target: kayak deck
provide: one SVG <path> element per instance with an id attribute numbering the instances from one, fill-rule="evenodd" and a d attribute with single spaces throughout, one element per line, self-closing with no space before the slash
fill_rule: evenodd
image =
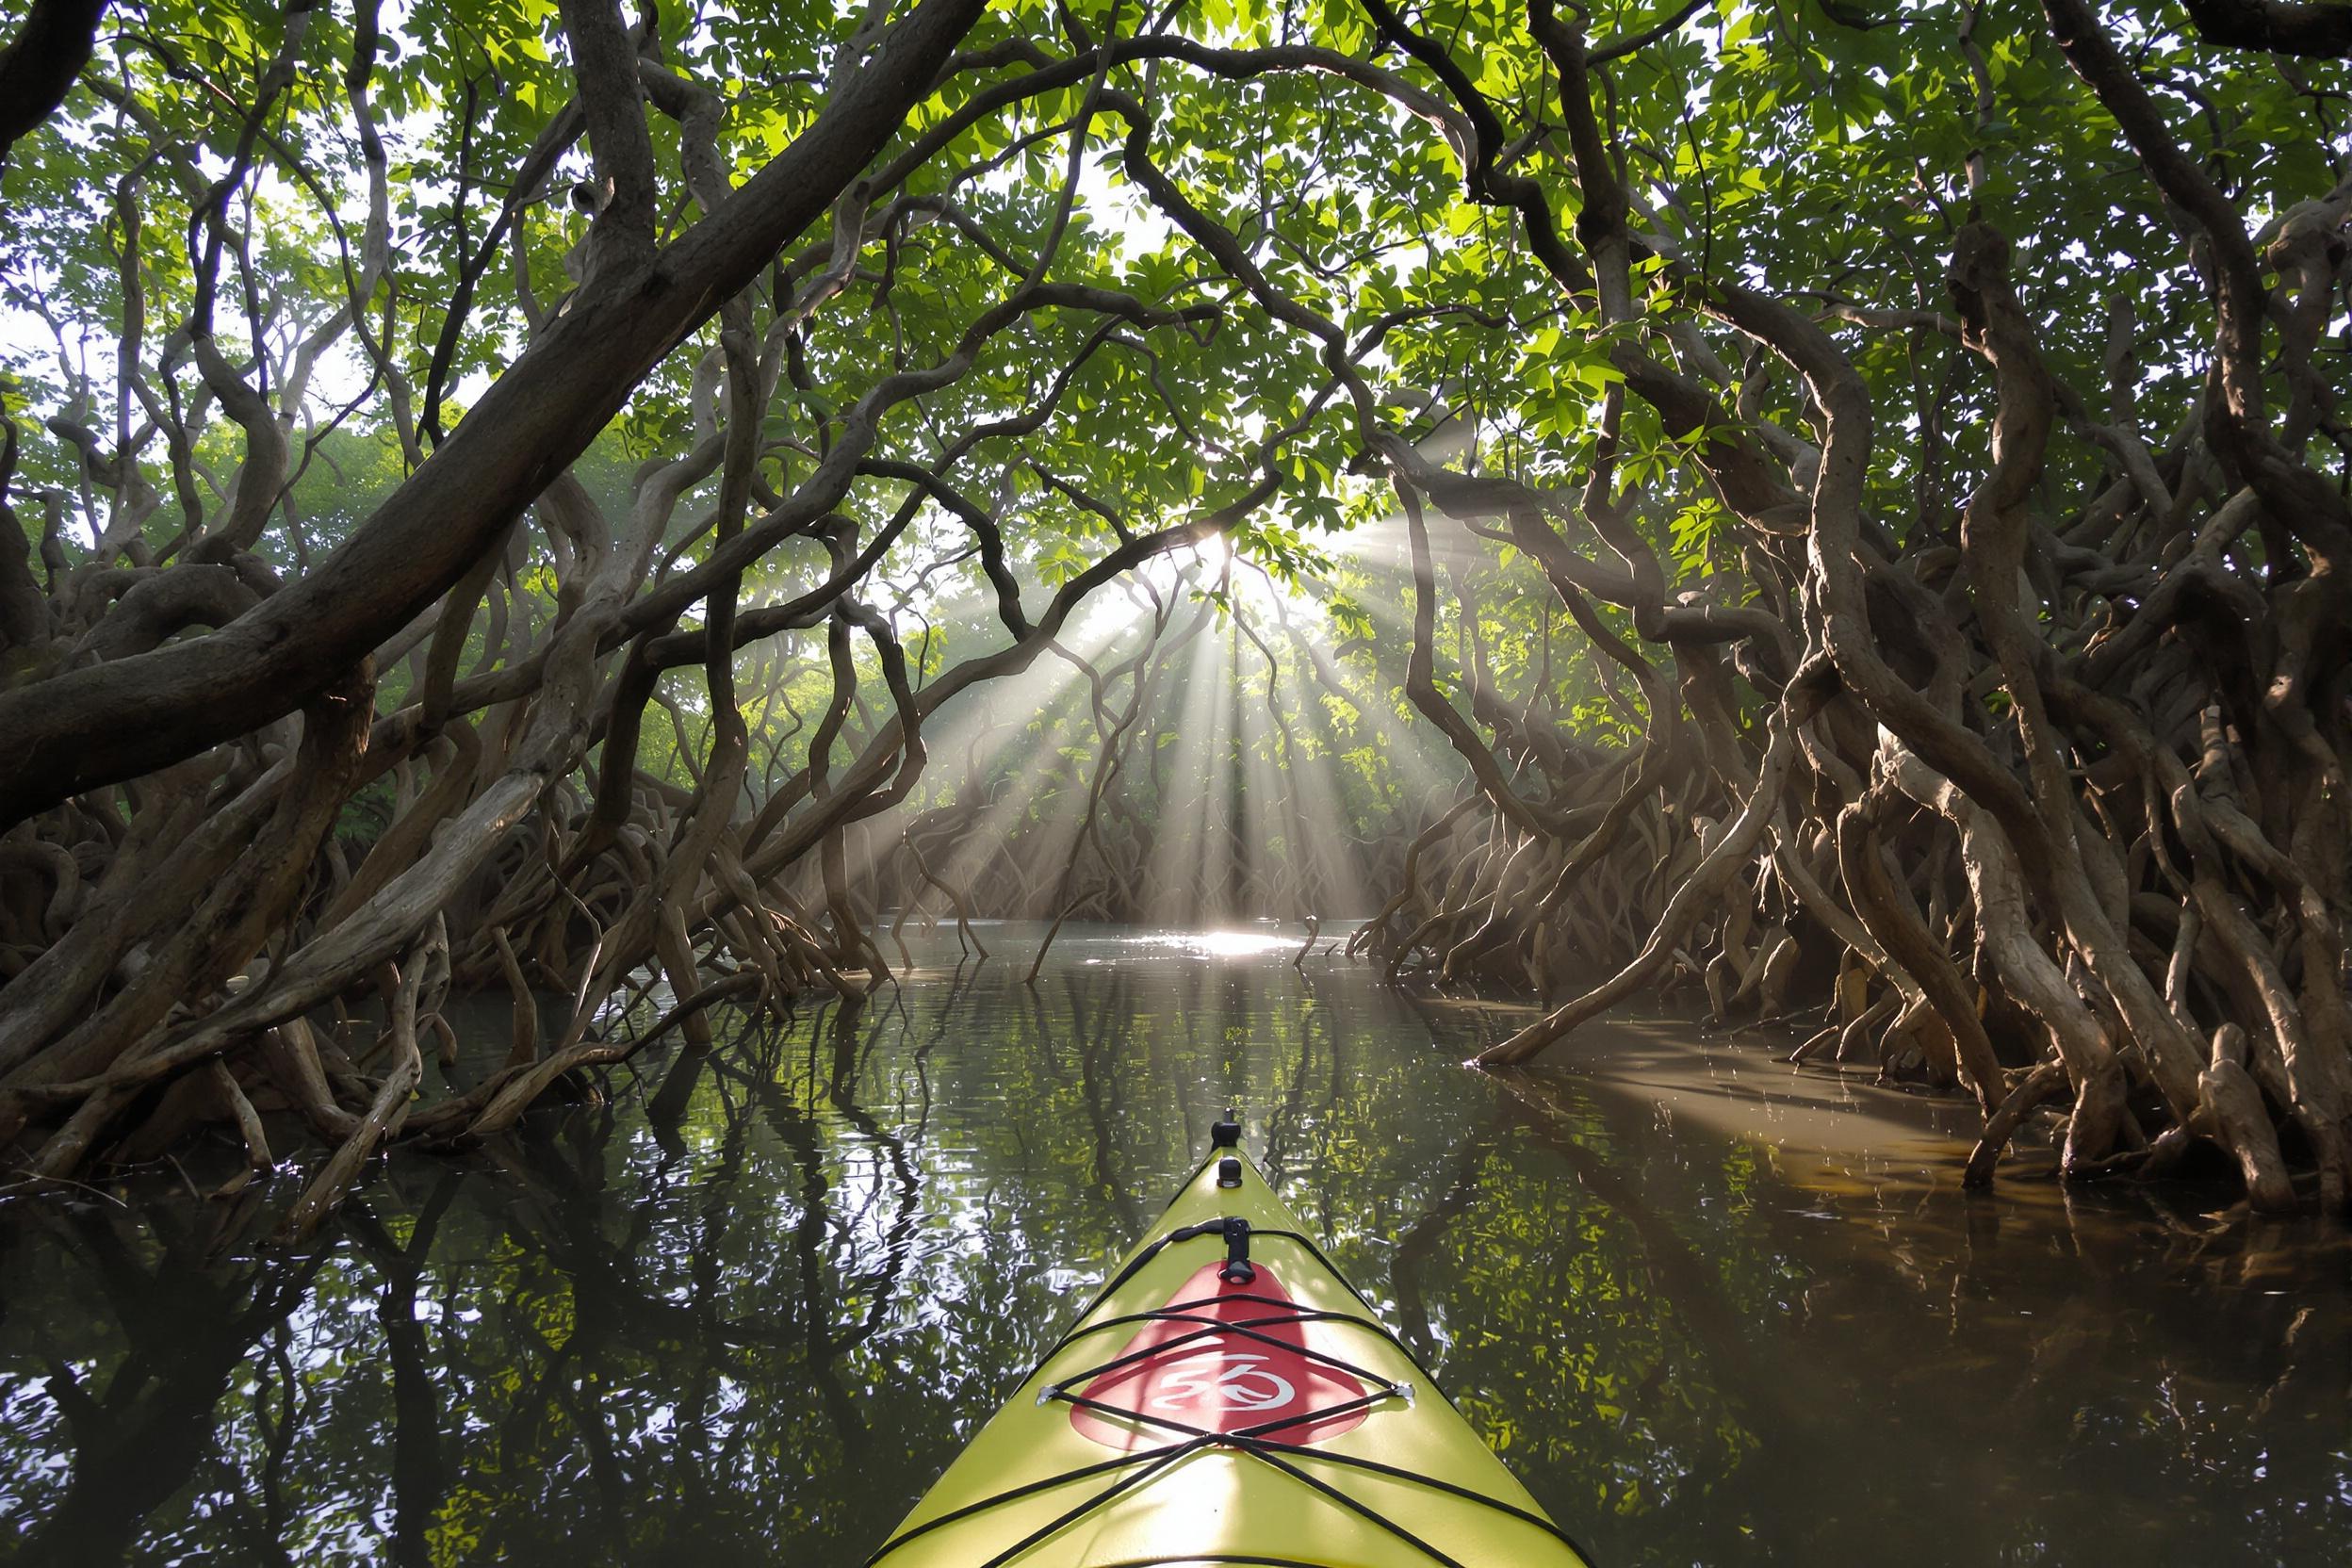
<path id="1" fill-rule="evenodd" d="M 1184 1187 L 1071 1328 L 869 1561 L 873 1568 L 1166 1568 L 1195 1564 L 1254 1564 L 1273 1568 L 1578 1568 L 1585 1561 L 1311 1241 L 1253 1165 L 1235 1149 L 1221 1147 Z M 1218 1127 L 1221 1145 L 1238 1135 L 1231 1123 Z"/>

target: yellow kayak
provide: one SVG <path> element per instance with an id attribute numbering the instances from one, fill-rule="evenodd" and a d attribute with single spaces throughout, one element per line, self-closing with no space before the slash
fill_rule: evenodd
<path id="1" fill-rule="evenodd" d="M 1239 1126 L 1218 1122 L 1213 1153 L 1073 1326 L 870 1560 L 868 1568 L 1151 1568 L 1247 1563 L 1279 1568 L 1581 1568 L 1585 1557 L 1514 1479 L 1312 1241 L 1238 1146 Z"/>

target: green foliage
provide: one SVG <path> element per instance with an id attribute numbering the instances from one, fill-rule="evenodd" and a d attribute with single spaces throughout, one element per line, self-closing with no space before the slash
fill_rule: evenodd
<path id="1" fill-rule="evenodd" d="M 12 491 L 27 537 L 95 542 L 118 503 L 56 428 L 83 425 L 108 449 L 126 433 L 157 505 L 118 562 L 170 548 L 231 493 L 244 438 L 216 409 L 174 454 L 114 372 L 118 351 L 141 365 L 139 397 L 200 411 L 209 397 L 180 343 L 199 302 L 210 204 L 234 220 L 212 320 L 224 352 L 279 399 L 316 333 L 329 340 L 301 397 L 286 397 L 294 473 L 258 555 L 294 574 L 348 538 L 449 429 L 571 290 L 587 220 L 570 200 L 591 167 L 577 140 L 530 189 L 506 185 L 574 97 L 568 45 L 547 0 L 428 0 L 391 15 L 368 58 L 345 12 L 142 0 L 123 8 L 62 112 L 16 147 L 0 188 L 0 401 L 25 439 Z M 2022 296 L 2054 373 L 2075 387 L 2104 382 L 2112 319 L 2129 318 L 2135 418 L 2148 430 L 2177 426 L 2201 393 L 2210 316 L 2163 207 L 2027 0 L 1907 4 L 1868 28 L 1816 8 L 1724 0 L 1596 70 L 1594 90 L 1649 247 L 1817 311 L 1870 384 L 1876 429 L 1869 504 L 1893 538 L 1941 537 L 1987 451 L 1989 382 L 1936 322 L 1955 226 L 1977 213 L 2013 238 Z M 1271 468 L 1281 488 L 1232 530 L 1232 546 L 1319 615 L 1364 707 L 1394 710 L 1410 588 L 1363 564 L 1391 497 L 1366 476 L 1366 429 L 1313 333 L 1277 316 L 1152 199 L 1122 151 L 1130 113 L 1103 102 L 1078 134 L 1070 225 L 1044 276 L 1194 314 L 1184 325 L 1112 334 L 1088 310 L 1039 309 L 976 346 L 973 369 L 891 423 L 887 455 L 923 464 L 959 436 L 1059 400 L 1033 433 L 986 444 L 958 482 L 1000 517 L 1010 568 L 1037 600 L 1078 578 L 1116 542 L 1108 508 L 1135 533 L 1199 517 Z M 1150 155 L 1182 198 L 1233 236 L 1273 291 L 1337 329 L 1377 399 L 1376 427 L 1412 440 L 1468 427 L 1444 459 L 1572 492 L 1584 481 L 1629 348 L 1703 381 L 1723 377 L 1699 292 L 1670 287 L 1655 256 L 1635 266 L 1636 311 L 1612 326 L 1540 266 L 1520 215 L 1472 198 L 1459 135 L 1361 82 L 1321 71 L 1135 59 L 1103 77 L 1150 116 Z M 951 73 L 899 139 L 959 126 L 890 194 L 906 204 L 870 225 L 842 294 L 812 304 L 763 430 L 763 492 L 789 494 L 886 368 L 939 365 L 1010 290 L 1064 204 L 1071 123 L 1090 111 L 1084 79 L 970 112 L 1020 72 L 1003 64 Z M 2183 143 L 2248 210 L 2274 214 L 2328 185 L 2344 71 L 2324 61 L 2273 74 L 2185 39 L 2164 9 L 2114 10 Z M 658 11 L 662 66 L 718 96 L 720 161 L 741 182 L 811 122 L 861 11 L 798 7 Z M 1469 627 L 1441 568 L 1437 683 L 1464 697 L 1472 645 L 1506 697 L 1592 736 L 1622 735 L 1636 710 L 1609 695 L 1529 564 L 1491 550 Z M 1442 0 L 1413 14 L 1517 140 L 1516 162 L 1570 237 L 1586 198 L 1560 125 L 1560 80 L 1515 0 Z M 1691 456 L 1709 432 L 1675 433 L 1629 398 L 1614 457 L 1616 484 L 1676 592 L 1746 596 L 1740 537 Z M 906 633 L 922 679 L 990 645 L 988 583 L 959 519 L 925 505 L 868 588 Z M 695 379 L 710 328 L 654 367 L 576 474 L 618 526 L 641 474 L 710 439 L 715 391 Z M 1236 50 L 1298 46 L 1370 62 L 1449 114 L 1455 83 L 1376 42 L 1360 7 L 1206 0 L 1155 24 L 1200 45 Z M 825 700 L 814 643 L 793 635 L 767 653 L 745 706 L 784 751 Z M 1071 48 L 1056 8 L 1013 0 L 981 21 L 966 46 L 1050 60 Z M 536 627 L 554 617 L 563 561 L 542 529 L 523 532 L 499 590 Z M 1814 412 L 1793 376 L 1750 365 L 1739 419 L 1815 440 Z M 694 221 L 676 122 L 649 111 L 665 239 Z M 715 480 L 693 487 L 655 550 L 657 571 L 705 560 Z M 825 263 L 830 236 L 811 232 L 755 291 L 766 331 Z M 384 266 L 359 299 L 371 181 L 354 75 L 384 144 Z M 823 557 L 801 540 L 757 563 L 745 580 L 753 603 L 807 588 Z M 666 688 L 691 722 L 646 727 L 646 767 L 678 782 L 699 687 L 678 676 Z M 2105 459 L 2085 442 L 2056 451 L 2042 495 L 2050 522 Z M 252 95 L 283 49 L 290 71 L 234 185 L 216 190 L 247 134 Z M 1609 0 L 1584 18 L 1596 47 L 1655 23 L 1651 7 Z M 865 537 L 900 505 L 897 485 L 861 480 L 845 510 Z M 1093 36 L 1135 37 L 1136 15 L 1099 3 L 1071 14 Z M 1571 547 L 1619 569 L 1565 508 Z M 1342 759 L 1368 755 L 1357 733 L 1331 741 Z M 356 303 L 366 333 L 333 328 Z M 841 744 L 874 732 L 861 710 Z M 387 671 L 387 702 L 414 678 Z"/>

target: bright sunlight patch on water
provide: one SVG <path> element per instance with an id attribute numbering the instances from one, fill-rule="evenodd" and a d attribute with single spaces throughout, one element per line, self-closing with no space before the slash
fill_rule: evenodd
<path id="1" fill-rule="evenodd" d="M 1159 933 L 1130 939 L 1135 946 L 1165 950 L 1200 957 L 1219 959 L 1251 957 L 1298 948 L 1302 938 L 1265 929 L 1221 929 L 1202 931 Z"/>

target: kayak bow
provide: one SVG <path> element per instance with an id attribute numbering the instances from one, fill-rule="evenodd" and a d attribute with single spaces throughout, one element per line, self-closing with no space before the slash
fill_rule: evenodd
<path id="1" fill-rule="evenodd" d="M 1238 1124 L 1218 1122 L 1214 1152 L 1085 1312 L 873 1557 L 868 1568 L 1152 1568 L 1155 1565 L 1249 1564 L 1275 1568 L 1581 1568 L 1586 1560 L 1464 1422 L 1411 1355 L 1328 1261 L 1238 1147 Z"/>

